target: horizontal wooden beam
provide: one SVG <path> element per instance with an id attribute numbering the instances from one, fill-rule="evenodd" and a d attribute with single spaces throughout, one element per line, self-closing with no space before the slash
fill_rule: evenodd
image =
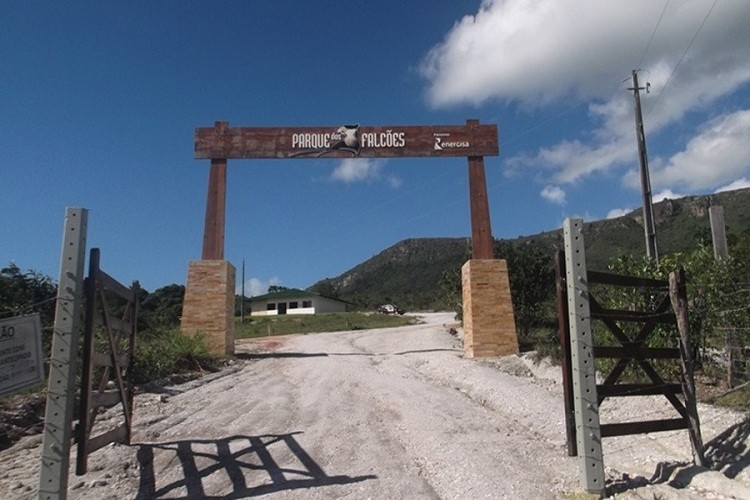
<path id="1" fill-rule="evenodd" d="M 669 285 L 669 281 L 649 278 L 622 275 L 596 271 L 587 271 L 587 278 L 590 283 L 594 283 L 607 284 L 617 286 L 626 286 L 668 289 Z"/>
<path id="2" fill-rule="evenodd" d="M 134 300 L 134 295 L 133 290 L 123 285 L 115 279 L 102 270 L 99 269 L 96 280 L 99 282 L 99 286 L 104 289 L 117 295 L 126 300 Z"/>
<path id="3" fill-rule="evenodd" d="M 662 385 L 650 384 L 617 384 L 615 385 L 597 385 L 597 394 L 600 399 L 611 397 L 641 396 L 652 395 L 681 394 L 681 384 L 666 384 Z"/>
<path id="4" fill-rule="evenodd" d="M 124 423 L 119 426 L 94 437 L 89 438 L 87 443 L 86 450 L 88 454 L 92 453 L 97 450 L 109 444 L 114 442 L 123 444 L 127 444 L 128 429 L 125 423 Z"/>
<path id="5" fill-rule="evenodd" d="M 654 324 L 665 324 L 672 325 L 676 324 L 676 318 L 673 312 L 657 313 L 646 311 L 639 311 L 608 309 L 596 309 L 592 306 L 591 311 L 591 319 L 619 321 Z"/>
<path id="6" fill-rule="evenodd" d="M 216 122 L 214 127 L 196 128 L 195 139 L 195 159 L 245 159 L 254 158 L 277 159 L 304 158 L 339 158 L 448 157 L 499 156 L 497 125 L 470 124 L 451 126 L 366 126 L 350 125 L 323 127 L 229 127 L 228 122 Z"/>
<path id="7" fill-rule="evenodd" d="M 679 349 L 675 348 L 653 348 L 641 347 L 641 344 L 637 343 L 631 345 L 625 344 L 629 347 L 599 346 L 593 347 L 594 357 L 599 358 L 639 359 L 679 359 L 680 355 Z"/>
<path id="8" fill-rule="evenodd" d="M 601 424 L 601 437 L 608 437 L 666 431 L 678 430 L 688 428 L 687 420 L 683 418 L 678 418 L 674 419 L 669 419 L 621 423 Z"/>

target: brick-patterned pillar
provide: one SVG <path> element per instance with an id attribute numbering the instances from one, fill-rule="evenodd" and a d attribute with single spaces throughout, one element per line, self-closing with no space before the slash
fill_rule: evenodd
<path id="1" fill-rule="evenodd" d="M 190 261 L 181 322 L 181 332 L 188 334 L 199 332 L 204 334 L 213 353 L 220 355 L 234 354 L 234 342 L 235 338 L 234 323 L 235 289 L 235 267 L 227 261 L 221 260 L 198 260 Z"/>
<path id="2" fill-rule="evenodd" d="M 463 314 L 464 338 L 464 356 L 471 358 L 517 354 L 519 350 L 514 318 L 506 261 L 494 259 L 471 259 L 465 263 L 462 270 Z"/>

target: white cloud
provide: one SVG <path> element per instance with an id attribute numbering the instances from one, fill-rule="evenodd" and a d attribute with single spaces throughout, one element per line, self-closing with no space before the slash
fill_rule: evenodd
<path id="1" fill-rule="evenodd" d="M 548 185 L 539 194 L 545 199 L 553 203 L 560 204 L 565 204 L 566 200 L 566 192 L 558 186 Z"/>
<path id="2" fill-rule="evenodd" d="M 245 281 L 245 296 L 252 297 L 263 295 L 267 293 L 270 285 L 281 285 L 281 281 L 279 277 L 275 276 L 270 278 L 267 280 L 263 280 L 256 278 L 251 278 Z M 240 294 L 242 293 L 241 284 L 237 286 L 236 293 Z"/>
<path id="3" fill-rule="evenodd" d="M 750 188 L 750 181 L 743 177 L 727 185 L 719 188 L 714 192 L 717 193 L 728 191 Z"/>
<path id="4" fill-rule="evenodd" d="M 335 168 L 329 178 L 334 181 L 340 181 L 348 184 L 350 183 L 376 180 L 381 178 L 382 171 L 386 161 L 378 159 L 358 158 L 343 159 Z M 396 188 L 400 186 L 403 181 L 399 178 L 389 174 L 385 179 L 391 187 Z"/>
<path id="5" fill-rule="evenodd" d="M 555 181 L 563 183 L 572 183 L 587 175 L 597 171 L 606 169 L 614 163 L 624 161 L 633 155 L 634 145 L 634 138 L 628 141 L 623 138 L 597 147 L 585 144 L 579 141 L 564 141 L 550 148 L 541 148 L 537 154 L 532 156 L 520 155 L 510 159 L 505 163 L 511 171 L 516 171 L 531 167 L 547 169 L 553 169 L 559 171 L 553 177 Z"/>
<path id="6" fill-rule="evenodd" d="M 744 110 L 718 117 L 705 124 L 699 134 L 689 141 L 685 150 L 673 155 L 662 169 L 651 171 L 652 184 L 656 186 L 673 185 L 678 184 L 693 189 L 711 188 L 726 183 L 743 175 L 750 174 L 750 110 Z"/>
<path id="7" fill-rule="evenodd" d="M 633 209 L 631 208 L 617 208 L 610 210 L 607 214 L 605 218 L 607 219 L 611 219 L 623 216 L 630 213 Z"/>
<path id="8" fill-rule="evenodd" d="M 331 179 L 347 183 L 358 182 L 379 177 L 381 171 L 384 163 L 378 160 L 359 158 L 343 159 L 335 168 L 331 175 Z"/>
<path id="9" fill-rule="evenodd" d="M 395 189 L 400 187 L 403 183 L 403 180 L 400 178 L 392 175 L 388 175 L 387 180 L 390 186 Z"/>
<path id="10" fill-rule="evenodd" d="M 484 0 L 477 14 L 466 16 L 454 25 L 443 41 L 431 49 L 420 64 L 421 73 L 429 82 L 428 99 L 436 106 L 464 103 L 479 104 L 489 99 L 520 100 L 536 106 L 569 94 L 584 99 L 606 96 L 612 93 L 612 85 L 622 80 L 623 68 L 632 68 L 638 62 L 663 7 L 662 3 L 649 0 L 626 2 L 618 0 L 599 0 L 595 2 L 561 2 L 557 0 Z M 692 64 L 714 67 L 729 75 L 740 60 L 748 70 L 747 59 L 742 52 L 746 50 L 748 37 L 746 27 L 750 6 L 745 2 L 727 2 L 717 6 L 692 47 L 691 60 L 684 62 L 686 69 Z M 644 62 L 651 66 L 660 64 L 671 69 L 707 13 L 709 5 L 700 0 L 684 0 L 669 6 Z M 706 55 L 717 55 L 714 61 L 694 61 Z"/>
<path id="11" fill-rule="evenodd" d="M 701 25 L 712 5 L 700 0 L 687 0 L 669 3 L 648 51 L 644 50 L 664 6 L 664 2 L 607 0 L 592 2 L 560 2 L 556 0 L 485 0 L 476 15 L 465 17 L 454 25 L 441 43 L 432 48 L 422 61 L 421 72 L 428 82 L 428 100 L 435 107 L 464 103 L 478 105 L 487 101 L 516 102 L 532 109 L 563 101 L 572 105 L 586 102 L 594 130 L 581 130 L 583 139 L 562 141 L 510 159 L 505 163 L 511 171 L 530 166 L 552 172 L 544 175 L 559 183 L 574 182 L 596 172 L 633 165 L 636 161 L 632 111 L 632 93 L 627 91 L 629 69 L 640 65 L 649 71 L 641 75 L 641 84 L 651 82 L 651 95 L 642 94 L 647 134 L 655 133 L 682 119 L 690 111 L 706 111 L 717 98 L 728 95 L 750 80 L 750 32 L 745 25 L 750 13 L 750 2 L 720 2 L 715 5 L 706 23 Z M 682 60 L 683 53 L 700 27 L 700 31 Z M 714 166 L 731 159 L 716 156 Z M 731 168 L 721 164 L 717 169 L 727 172 Z M 687 158 L 676 158 L 684 166 Z"/>

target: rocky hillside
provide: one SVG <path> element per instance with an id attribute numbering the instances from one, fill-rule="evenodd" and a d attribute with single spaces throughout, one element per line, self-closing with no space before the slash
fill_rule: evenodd
<path id="1" fill-rule="evenodd" d="M 470 257 L 470 240 L 466 238 L 427 238 L 403 240 L 337 277 L 316 283 L 311 289 L 334 286 L 342 298 L 364 308 L 370 308 L 385 302 L 395 302 L 410 309 L 428 309 L 442 307 L 440 279 L 445 269 L 457 269 Z M 729 240 L 750 231 L 750 188 L 711 195 L 693 196 L 658 202 L 654 207 L 659 253 L 663 254 L 693 249 L 702 240 L 710 243 L 709 206 L 723 205 Z M 641 210 L 637 209 L 621 217 L 586 223 L 584 231 L 589 264 L 592 269 L 603 269 L 611 259 L 623 254 L 641 254 L 645 251 L 644 234 Z M 535 246 L 552 255 L 555 250 L 562 247 L 562 229 L 506 240 L 517 248 Z"/>

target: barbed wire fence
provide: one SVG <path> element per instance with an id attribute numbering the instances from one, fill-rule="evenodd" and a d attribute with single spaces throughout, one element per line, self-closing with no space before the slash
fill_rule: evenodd
<path id="1" fill-rule="evenodd" d="M 724 377 L 727 387 L 730 391 L 740 386 L 746 386 L 750 379 L 750 370 L 748 366 L 750 355 L 750 283 L 746 282 L 714 282 L 693 285 L 695 289 L 699 289 L 706 294 L 713 294 L 714 309 L 708 312 L 708 322 L 706 326 L 704 351 L 702 355 L 706 364 L 714 366 L 724 373 Z"/>

